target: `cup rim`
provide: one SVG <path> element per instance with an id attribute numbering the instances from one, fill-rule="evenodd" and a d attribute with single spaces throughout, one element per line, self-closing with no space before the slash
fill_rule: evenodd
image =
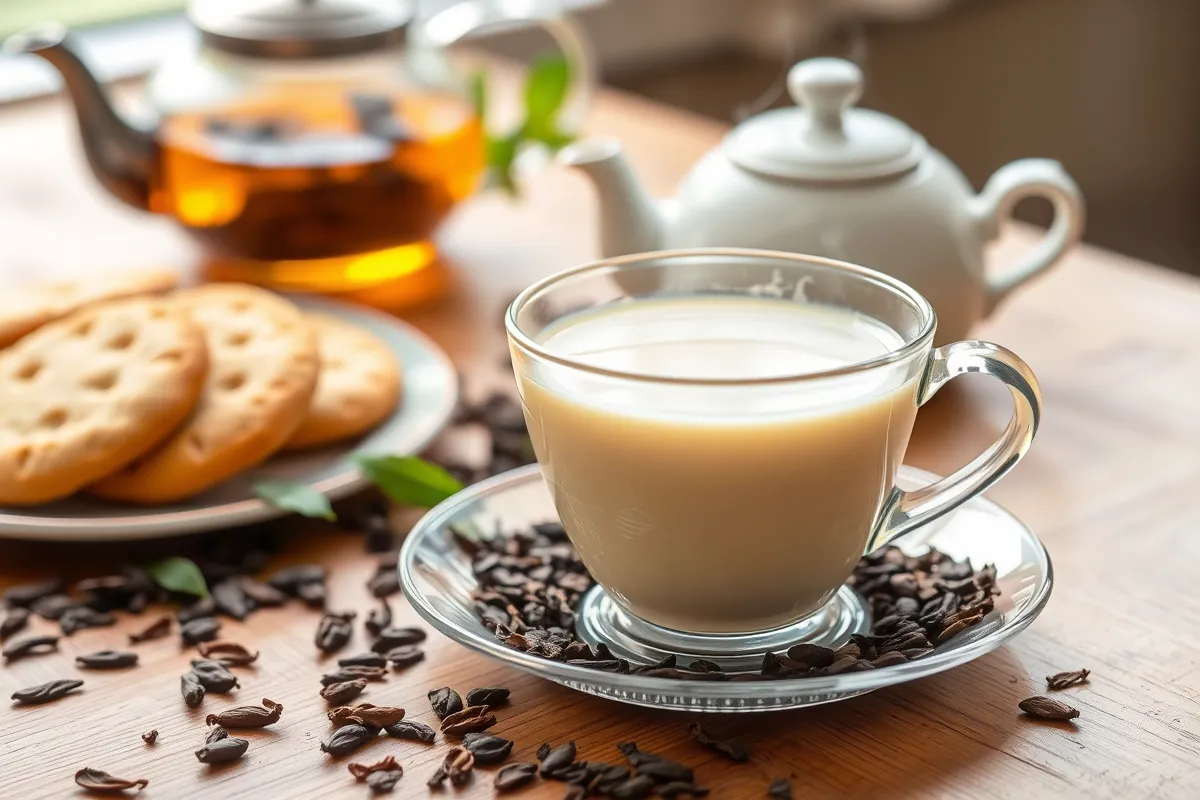
<path id="1" fill-rule="evenodd" d="M 700 386 L 754 386 L 814 381 L 851 375 L 906 360 L 930 344 L 936 329 L 936 313 L 927 299 L 906 283 L 874 269 L 826 257 L 763 249 L 702 247 L 695 248 L 649 251 L 601 259 L 566 269 L 536 281 L 517 295 L 505 312 L 505 326 L 510 341 L 525 353 L 564 367 L 605 377 L 641 383 Z M 827 370 L 758 378 L 697 378 L 649 375 L 586 364 L 554 352 L 538 343 L 520 329 L 517 319 L 518 312 L 534 295 L 560 281 L 605 268 L 616 267 L 651 259 L 669 259 L 704 256 L 721 257 L 742 257 L 806 263 L 835 268 L 882 285 L 911 302 L 922 314 L 924 321 L 919 332 L 900 347 L 870 359 Z"/>

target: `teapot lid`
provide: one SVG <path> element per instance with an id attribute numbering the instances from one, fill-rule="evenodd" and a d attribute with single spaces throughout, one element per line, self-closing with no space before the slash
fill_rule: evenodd
<path id="1" fill-rule="evenodd" d="M 787 79 L 789 93 L 799 106 L 784 108 L 756 115 L 736 127 L 726 138 L 723 147 L 729 158 L 741 167 L 771 177 L 828 182 L 856 181 L 889 177 L 915 169 L 928 149 L 924 139 L 901 121 L 876 111 L 852 107 L 862 94 L 863 76 L 858 66 L 843 59 L 817 58 L 800 62 L 790 69 Z"/>
<path id="2" fill-rule="evenodd" d="M 413 15 L 411 0 L 191 0 L 187 15 L 199 30 L 205 43 L 215 49 L 240 55 L 271 58 L 303 58 L 344 55 L 368 52 L 396 42 Z"/>

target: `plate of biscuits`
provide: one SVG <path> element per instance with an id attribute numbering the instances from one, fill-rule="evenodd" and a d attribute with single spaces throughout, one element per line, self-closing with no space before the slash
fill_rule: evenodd
<path id="1" fill-rule="evenodd" d="M 257 498 L 253 487 L 261 481 L 292 481 L 336 499 L 366 485 L 353 456 L 418 453 L 448 422 L 457 401 L 457 377 L 450 360 L 431 340 L 404 322 L 373 310 L 310 296 L 283 296 L 245 284 L 214 284 L 178 289 L 171 273 L 131 273 L 9 290 L 0 301 L 0 536 L 66 541 L 150 538 L 244 525 L 286 513 Z"/>

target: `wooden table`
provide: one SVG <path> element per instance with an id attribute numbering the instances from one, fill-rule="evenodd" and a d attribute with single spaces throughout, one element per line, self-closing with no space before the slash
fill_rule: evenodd
<path id="1" fill-rule="evenodd" d="M 425 691 L 438 686 L 507 685 L 514 695 L 494 731 L 519 743 L 513 758 L 530 760 L 538 744 L 575 739 L 583 759 L 620 760 L 612 744 L 627 739 L 697 766 L 698 779 L 718 798 L 762 797 L 769 779 L 791 776 L 795 797 L 1027 797 L 1037 794 L 1120 798 L 1200 796 L 1200 493 L 1200 282 L 1086 246 L 1011 302 L 978 332 L 1023 354 L 1042 379 L 1046 424 L 1027 459 L 991 493 L 1042 536 L 1056 563 L 1057 588 L 1046 612 L 1015 643 L 953 672 L 834 705 L 767 715 L 718 717 L 707 720 L 714 732 L 742 737 L 756 747 L 753 762 L 739 767 L 722 762 L 686 738 L 687 715 L 642 710 L 590 697 L 511 671 L 432 634 L 427 659 L 362 699 L 405 706 L 413 719 L 432 720 Z M 138 647 L 143 663 L 133 672 L 88 674 L 85 693 L 39 708 L 0 708 L 0 797 L 59 798 L 74 792 L 71 775 L 85 765 L 151 781 L 146 797 L 365 797 L 368 791 L 317 749 L 329 728 L 315 682 L 323 667 L 311 643 L 316 614 L 292 607 L 255 614 L 244 625 L 226 623 L 227 636 L 262 648 L 261 666 L 244 679 L 240 702 L 271 698 L 287 707 L 281 723 L 255 735 L 247 758 L 235 765 L 209 770 L 191 756 L 204 737 L 203 715 L 227 703 L 213 696 L 196 712 L 183 707 L 177 684 L 188 658 L 174 637 Z M 0 111 L 0 276 L 8 280 L 144 263 L 188 263 L 190 247 L 169 224 L 119 207 L 85 176 L 65 102 L 56 99 Z M 445 346 L 479 391 L 499 379 L 500 304 L 534 278 L 594 256 L 592 193 L 578 176 L 551 170 L 535 178 L 520 205 L 492 195 L 473 200 L 443 229 L 443 251 L 462 279 L 456 294 L 439 307 L 406 316 Z M 717 141 L 723 129 L 711 121 L 607 91 L 595 103 L 589 129 L 621 136 L 639 172 L 657 193 L 667 193 L 694 160 Z M 1003 391 L 968 379 L 949 389 L 922 412 L 908 461 L 944 473 L 964 462 L 995 436 L 1009 413 Z M 58 572 L 94 574 L 109 562 L 143 559 L 185 546 L 171 541 L 132 546 L 40 545 L 4 542 L 0 544 L 0 586 Z M 298 532 L 279 564 L 317 560 L 332 567 L 331 608 L 369 608 L 363 584 L 373 564 L 356 535 Z M 117 629 L 84 631 L 65 641 L 62 655 L 27 659 L 0 670 L 0 693 L 73 673 L 72 655 L 119 644 L 134 623 L 123 619 Z M 1094 671 L 1090 683 L 1065 694 L 1083 713 L 1075 726 L 1036 724 L 1018 715 L 1017 701 L 1044 690 L 1044 675 L 1083 666 Z M 360 760 L 395 754 L 407 771 L 394 796 L 419 797 L 446 749 L 381 739 Z M 491 775 L 481 775 L 461 797 L 492 797 Z M 561 798 L 562 784 L 544 784 L 518 797 Z M 1009 252 L 1028 243 L 1028 234 L 1015 230 L 999 248 Z M 138 735 L 153 726 L 162 734 L 156 747 L 145 747 Z M 416 622 L 402 602 L 401 621 Z"/>

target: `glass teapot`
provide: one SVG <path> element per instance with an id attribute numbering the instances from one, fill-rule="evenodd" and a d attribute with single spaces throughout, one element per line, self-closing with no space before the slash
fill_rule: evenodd
<path id="1" fill-rule="evenodd" d="M 132 206 L 173 217 L 203 248 L 209 276 L 293 290 L 344 293 L 392 306 L 403 305 L 431 292 L 425 272 L 436 261 L 431 235 L 450 210 L 477 188 L 486 166 L 483 124 L 467 97 L 467 80 L 452 69 L 442 49 L 484 25 L 529 19 L 543 25 L 564 53 L 574 83 L 567 98 L 567 121 L 581 117 L 590 83 L 587 59 L 577 30 L 559 16 L 558 0 L 465 0 L 420 22 L 414 21 L 411 0 L 191 0 L 187 16 L 199 33 L 197 48 L 163 64 L 146 82 L 144 95 L 151 118 L 137 123 L 120 115 L 79 56 L 68 31 L 49 23 L 11 38 L 5 48 L 38 55 L 59 69 L 75 107 L 87 160 L 96 177 L 110 193 Z"/>

